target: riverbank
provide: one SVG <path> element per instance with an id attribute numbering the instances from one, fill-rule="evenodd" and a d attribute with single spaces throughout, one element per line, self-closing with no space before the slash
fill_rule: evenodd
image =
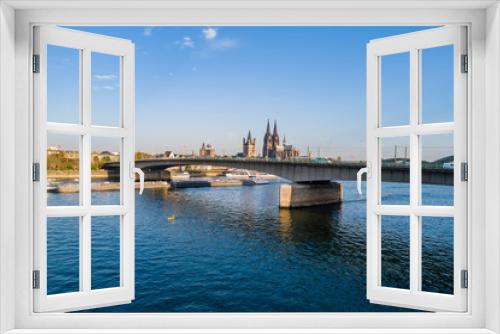
<path id="1" fill-rule="evenodd" d="M 165 181 L 147 181 L 143 184 L 145 189 L 171 189 L 213 187 L 229 187 L 252 186 L 270 183 L 268 181 L 260 180 L 241 180 L 219 179 L 215 179 L 213 180 L 185 180 L 173 181 L 169 183 Z M 55 180 L 63 180 L 63 182 L 57 183 L 53 183 L 47 187 L 47 191 L 50 193 L 59 193 L 63 194 L 78 193 L 80 189 L 79 183 L 75 182 L 64 182 L 64 180 L 72 179 L 69 177 L 65 178 L 58 178 Z M 101 182 L 91 182 L 91 190 L 96 192 L 117 191 L 120 189 L 120 182 L 99 181 Z M 135 186 L 136 190 L 140 188 L 140 184 L 136 181 Z"/>
<path id="2" fill-rule="evenodd" d="M 186 180 L 172 181 L 171 186 L 173 189 L 178 188 L 192 188 L 215 187 L 228 187 L 251 186 L 260 185 L 270 183 L 267 181 L 260 180 L 258 181 L 250 179 L 237 180 L 229 179 L 216 179 L 214 180 Z"/>
<path id="3" fill-rule="evenodd" d="M 60 179 L 62 180 L 73 179 L 79 179 L 80 175 L 78 170 L 51 170 L 47 171 L 47 177 L 50 181 L 51 179 L 55 180 Z M 91 176 L 93 179 L 100 178 L 98 179 L 103 179 L 108 178 L 108 173 L 106 170 L 100 169 L 102 170 L 92 170 L 91 172 Z"/>
<path id="4" fill-rule="evenodd" d="M 48 188 L 47 192 L 54 193 L 79 193 L 79 183 L 62 183 Z M 96 183 L 91 183 L 91 190 L 98 192 L 112 191 L 116 191 L 120 190 L 120 182 L 100 182 Z M 144 189 L 169 189 L 170 187 L 168 183 L 163 181 L 149 181 L 144 183 Z M 139 189 L 140 185 L 137 181 L 134 188 Z"/>

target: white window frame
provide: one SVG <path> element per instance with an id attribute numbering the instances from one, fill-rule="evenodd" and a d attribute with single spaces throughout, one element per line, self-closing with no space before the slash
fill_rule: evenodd
<path id="1" fill-rule="evenodd" d="M 39 272 L 39 288 L 34 289 L 34 299 L 33 304 L 35 312 L 60 311 L 70 311 L 128 303 L 134 299 L 135 284 L 134 280 L 135 208 L 134 174 L 133 167 L 135 154 L 134 121 L 134 52 L 135 48 L 131 41 L 52 26 L 34 26 L 33 52 L 39 56 L 39 72 L 33 75 L 34 95 L 34 138 L 33 145 L 34 161 L 40 164 L 39 181 L 33 184 L 34 202 L 34 218 L 37 224 L 33 224 L 34 245 L 33 268 Z M 79 124 L 67 124 L 47 121 L 47 72 L 48 45 L 70 48 L 79 54 L 80 120 Z M 47 295 L 47 229 L 48 219 L 56 217 L 74 217 L 79 219 L 79 291 Z M 79 145 L 79 204 L 71 206 L 47 206 L 47 138 L 49 134 L 63 134 L 78 137 Z M 119 278 L 119 286 L 103 289 L 92 289 L 91 254 L 91 235 L 92 217 L 111 216 L 119 217 L 120 248 Z M 119 107 L 119 125 L 114 127 L 93 125 L 91 106 L 92 84 L 92 52 L 115 56 L 119 61 Z M 92 139 L 97 138 L 112 138 L 120 141 L 120 203 L 116 205 L 92 205 L 91 200 L 91 163 Z"/>
<path id="2" fill-rule="evenodd" d="M 467 30 L 465 26 L 450 25 L 448 26 L 372 40 L 367 47 L 367 160 L 369 168 L 367 179 L 367 296 L 370 301 L 381 304 L 408 307 L 425 310 L 445 310 L 461 312 L 467 310 L 467 289 L 462 287 L 461 271 L 467 269 L 467 181 L 461 178 L 461 163 L 467 163 L 467 89 L 468 73 L 463 73 L 462 57 L 467 54 Z M 447 45 L 453 46 L 453 80 L 454 102 L 452 121 L 437 123 L 422 123 L 422 107 L 421 103 L 422 81 L 422 50 Z M 445 294 L 422 291 L 422 217 L 448 217 L 453 219 L 453 294 Z M 449 134 L 453 135 L 454 176 L 453 187 L 454 203 L 450 206 L 431 206 L 422 204 L 421 162 L 422 158 L 422 135 Z M 381 258 L 382 236 L 382 216 L 408 216 L 409 222 L 409 289 L 405 289 L 382 286 L 382 275 L 383 271 Z M 381 94 L 383 75 L 382 60 L 384 56 L 399 54 L 407 53 L 409 58 L 409 124 L 398 126 L 382 126 L 383 111 L 381 107 Z M 382 140 L 392 137 L 408 138 L 410 155 L 409 175 L 409 203 L 405 205 L 389 205 L 381 203 L 382 191 Z"/>
<path id="3" fill-rule="evenodd" d="M 329 2 L 315 1 L 272 1 L 260 2 L 236 1 L 232 4 L 223 1 L 191 2 L 182 3 L 176 2 L 139 1 L 119 2 L 103 0 L 98 2 L 84 1 L 65 2 L 53 1 L 25 1 L 11 0 L 0 3 L 0 131 L 0 185 L 0 332 L 15 329 L 15 333 L 35 333 L 50 329 L 67 329 L 63 332 L 104 332 L 113 328 L 129 329 L 129 333 L 144 332 L 140 329 L 197 328 L 199 332 L 223 332 L 222 328 L 233 328 L 224 332 L 284 332 L 288 329 L 295 332 L 342 332 L 357 328 L 361 332 L 386 332 L 392 327 L 392 332 L 411 333 L 432 331 L 441 333 L 466 332 L 491 333 L 500 331 L 500 230 L 497 225 L 500 218 L 499 146 L 500 70 L 500 11 L 495 1 L 405 1 L 404 4 L 390 1 Z M 468 142 L 470 173 L 468 212 L 469 224 L 468 256 L 471 261 L 468 295 L 468 312 L 464 314 L 448 313 L 423 314 L 417 313 L 376 313 L 188 314 L 33 314 L 32 308 L 31 271 L 33 203 L 25 199 L 32 198 L 31 168 L 32 156 L 32 113 L 30 60 L 32 26 L 36 24 L 89 25 L 380 25 L 413 25 L 467 24 L 470 28 L 469 40 L 471 80 L 469 91 Z M 11 68 L 15 58 L 15 71 Z"/>

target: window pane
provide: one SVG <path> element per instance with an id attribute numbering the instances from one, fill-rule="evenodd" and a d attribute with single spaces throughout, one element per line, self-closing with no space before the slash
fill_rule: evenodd
<path id="1" fill-rule="evenodd" d="M 92 124 L 97 125 L 121 127 L 121 82 L 120 73 L 121 61 L 120 57 L 92 52 Z"/>
<path id="2" fill-rule="evenodd" d="M 91 161 L 92 179 L 92 192 L 91 205 L 118 205 L 121 203 L 120 188 L 120 170 L 121 172 L 120 158 L 121 146 L 122 138 L 112 138 L 92 137 L 91 141 L 92 153 Z M 110 168 L 106 165 L 114 163 L 114 167 Z"/>
<path id="3" fill-rule="evenodd" d="M 422 205 L 428 205 L 453 206 L 454 202 L 454 169 L 453 146 L 453 134 L 446 134 L 444 135 L 426 135 L 420 136 L 422 160 Z"/>
<path id="4" fill-rule="evenodd" d="M 408 125 L 410 118 L 410 109 L 409 105 L 410 101 L 410 86 L 409 67 L 410 65 L 409 52 L 397 54 L 381 56 L 381 81 L 380 89 L 381 109 L 380 113 L 381 127 L 393 126 Z"/>
<path id="5" fill-rule="evenodd" d="M 454 64 L 453 49 L 452 45 L 445 46 L 421 50 L 421 69 L 422 112 L 421 119 L 422 123 L 449 122 L 453 122 L 454 96 L 454 75 L 453 70 Z"/>
<path id="6" fill-rule="evenodd" d="M 79 260 L 79 246 L 80 217 L 59 217 L 57 218 L 47 218 L 47 293 L 50 294 L 73 292 L 79 291 L 79 269 L 80 265 Z"/>
<path id="7" fill-rule="evenodd" d="M 91 222 L 91 228 L 92 242 L 91 246 L 92 258 L 92 289 L 98 289 L 116 287 L 120 287 L 120 216 L 93 216 Z"/>
<path id="8" fill-rule="evenodd" d="M 386 205 L 409 205 L 410 201 L 409 175 L 410 167 L 410 163 L 409 159 L 410 153 L 409 137 L 396 137 L 392 138 L 380 138 L 381 162 L 381 194 L 380 203 Z"/>
<path id="9" fill-rule="evenodd" d="M 74 135 L 70 135 L 48 134 L 47 139 L 47 205 L 52 206 L 72 206 L 80 204 L 80 156 L 79 152 L 80 142 L 80 136 Z"/>
<path id="10" fill-rule="evenodd" d="M 72 123 L 80 123 L 80 50 L 57 46 L 49 45 L 47 47 L 47 119 L 49 122 Z"/>
<path id="11" fill-rule="evenodd" d="M 409 258 L 410 254 L 410 232 L 409 217 L 405 216 L 381 216 L 381 285 L 385 287 L 389 287 L 405 289 L 409 289 L 410 280 L 409 278 L 410 262 Z"/>
<path id="12" fill-rule="evenodd" d="M 422 291 L 453 294 L 454 270 L 454 260 L 453 256 L 454 238 L 454 222 L 453 218 L 445 217 L 421 217 L 422 231 Z"/>

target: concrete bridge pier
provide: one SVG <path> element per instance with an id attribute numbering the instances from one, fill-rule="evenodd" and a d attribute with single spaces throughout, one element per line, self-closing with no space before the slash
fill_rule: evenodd
<path id="1" fill-rule="evenodd" d="M 303 207 L 339 203 L 343 200 L 343 188 L 341 183 L 329 181 L 321 181 L 319 182 L 298 183 L 284 184 L 280 186 L 280 208 L 292 208 Z"/>

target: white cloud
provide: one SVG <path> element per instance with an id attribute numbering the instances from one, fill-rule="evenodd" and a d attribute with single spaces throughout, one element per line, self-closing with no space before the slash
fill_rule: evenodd
<path id="1" fill-rule="evenodd" d="M 97 80 L 103 81 L 106 80 L 113 80 L 117 79 L 117 76 L 113 74 L 97 74 L 93 77 Z"/>
<path id="2" fill-rule="evenodd" d="M 96 86 L 93 88 L 97 91 L 104 91 L 102 90 L 110 91 L 115 90 L 115 87 L 110 85 L 107 85 L 103 86 Z"/>
<path id="3" fill-rule="evenodd" d="M 178 46 L 179 44 L 181 48 L 194 48 L 195 46 L 195 44 L 191 37 L 187 36 L 186 37 L 182 37 L 184 38 L 180 41 L 177 41 L 176 43 Z"/>
<path id="4" fill-rule="evenodd" d="M 216 28 L 209 27 L 204 29 L 203 28 L 202 32 L 204 36 L 204 38 L 208 40 L 212 40 L 216 37 L 218 33 Z"/>
<path id="5" fill-rule="evenodd" d="M 143 32 L 143 35 L 146 36 L 151 36 L 153 31 L 153 27 L 146 27 Z"/>
<path id="6" fill-rule="evenodd" d="M 224 39 L 219 39 L 215 40 L 211 43 L 211 47 L 214 49 L 221 50 L 229 49 L 238 47 L 239 43 L 238 44 L 238 40 L 229 38 L 222 38 Z"/>

